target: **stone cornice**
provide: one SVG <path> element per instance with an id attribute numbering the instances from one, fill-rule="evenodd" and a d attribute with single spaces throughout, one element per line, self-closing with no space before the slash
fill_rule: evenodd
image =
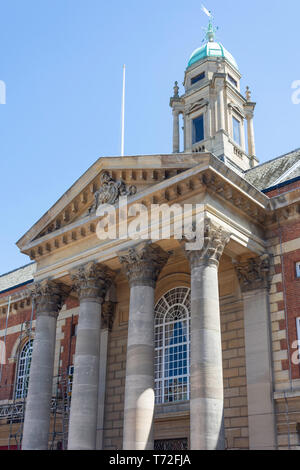
<path id="1" fill-rule="evenodd" d="M 259 289 L 269 288 L 270 278 L 269 280 L 270 264 L 270 255 L 266 254 L 259 257 L 253 258 L 241 263 L 234 263 L 235 268 L 240 284 L 242 292 L 244 293 L 252 291 Z"/>

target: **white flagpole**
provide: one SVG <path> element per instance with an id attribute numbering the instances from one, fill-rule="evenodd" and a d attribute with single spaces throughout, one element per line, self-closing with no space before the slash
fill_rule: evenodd
<path id="1" fill-rule="evenodd" d="M 126 68 L 124 63 L 123 68 L 123 84 L 122 103 L 122 124 L 121 147 L 121 155 L 123 158 L 124 154 L 124 139 L 125 121 L 125 86 L 126 72 Z"/>

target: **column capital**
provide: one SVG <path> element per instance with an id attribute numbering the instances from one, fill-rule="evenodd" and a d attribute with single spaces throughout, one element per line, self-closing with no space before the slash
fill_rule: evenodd
<path id="1" fill-rule="evenodd" d="M 124 252 L 119 252 L 119 260 L 128 279 L 131 287 L 138 285 L 147 285 L 153 287 L 155 287 L 156 282 L 159 275 L 164 266 L 167 262 L 169 257 L 169 253 L 167 253 L 158 246 L 154 246 L 147 242 L 144 242 Z"/>
<path id="2" fill-rule="evenodd" d="M 101 313 L 101 320 L 102 318 L 101 327 L 103 329 L 107 329 L 111 331 L 113 326 L 114 319 L 115 317 L 116 303 L 111 301 L 105 301 L 102 306 Z"/>
<path id="3" fill-rule="evenodd" d="M 103 303 L 107 291 L 111 284 L 114 274 L 113 272 L 109 270 L 106 266 L 99 264 L 95 262 L 89 262 L 89 263 L 82 265 L 75 269 L 70 272 L 71 277 L 73 284 L 73 290 L 77 291 L 80 300 L 86 299 L 97 300 L 101 303 Z"/>
<path id="4" fill-rule="evenodd" d="M 204 221 L 204 234 L 203 247 L 199 250 L 187 250 L 185 247 L 185 253 L 190 262 L 192 268 L 201 264 L 214 266 L 218 267 L 220 259 L 223 253 L 225 247 L 230 241 L 231 234 L 222 227 L 218 225 L 211 221 L 211 219 L 207 218 Z"/>
<path id="5" fill-rule="evenodd" d="M 70 288 L 60 283 L 57 283 L 52 280 L 47 279 L 40 282 L 35 283 L 30 289 L 32 298 L 36 306 L 37 316 L 52 316 L 57 317 L 64 303 L 70 292 Z"/>
<path id="6" fill-rule="evenodd" d="M 235 268 L 240 284 L 242 292 L 244 293 L 252 291 L 259 289 L 269 289 L 270 281 L 269 277 L 270 267 L 270 258 L 271 258 L 269 254 L 265 254 L 255 258 L 251 258 L 244 262 L 235 264 Z"/>

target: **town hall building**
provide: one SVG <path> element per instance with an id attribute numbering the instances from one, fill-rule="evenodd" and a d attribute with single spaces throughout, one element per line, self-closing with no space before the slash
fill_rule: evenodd
<path id="1" fill-rule="evenodd" d="M 28 256 L 30 264 L 0 277 L 0 338 L 2 347 L 0 371 L 0 449 L 167 450 L 300 449 L 300 149 L 261 164 L 256 156 L 254 126 L 255 103 L 248 87 L 245 94 L 240 87 L 241 74 L 236 60 L 215 37 L 214 26 L 210 20 L 204 45 L 193 52 L 187 64 L 182 93 L 176 81 L 170 102 L 173 118 L 173 148 L 171 154 L 99 158 L 17 243 L 19 250 Z M 202 206 L 203 242 L 199 249 L 187 250 L 187 239 L 174 236 L 137 239 L 127 236 L 104 239 L 99 238 L 99 208 L 102 203 L 113 206 L 118 216 L 118 229 L 122 224 L 121 215 L 123 198 L 127 198 L 128 209 L 137 204 L 147 208 Z M 175 215 L 170 211 L 168 223 L 175 224 Z M 167 221 L 161 217 L 158 231 Z"/>

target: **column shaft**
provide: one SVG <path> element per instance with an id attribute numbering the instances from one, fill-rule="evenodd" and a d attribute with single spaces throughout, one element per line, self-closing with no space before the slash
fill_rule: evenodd
<path id="1" fill-rule="evenodd" d="M 178 111 L 173 110 L 173 153 L 179 153 L 180 149 L 179 127 L 179 115 Z"/>
<path id="2" fill-rule="evenodd" d="M 188 251 L 186 246 L 186 254 L 191 264 L 191 352 L 190 375 L 190 432 L 191 450 L 220 450 L 225 448 L 224 423 L 223 413 L 224 407 L 222 352 L 218 282 L 218 265 L 224 249 L 230 238 L 230 234 L 215 224 L 210 219 L 204 218 L 203 245 L 202 250 Z"/>
<path id="3" fill-rule="evenodd" d="M 157 279 L 161 270 L 167 261 L 168 257 L 159 247 L 155 247 L 146 242 L 126 252 L 120 254 L 120 260 L 130 284 L 130 305 L 128 331 L 127 354 L 125 392 L 123 450 L 150 450 L 154 449 L 153 432 L 154 407 L 155 403 L 154 388 L 154 292 Z"/>
<path id="4" fill-rule="evenodd" d="M 96 446 L 98 403 L 99 370 L 100 350 L 101 306 L 107 290 L 111 282 L 111 276 L 106 267 L 93 263 L 88 263 L 72 273 L 71 276 L 74 283 L 74 288 L 78 291 L 80 302 L 79 318 L 77 332 L 76 348 L 74 366 L 74 379 L 73 383 L 69 426 L 68 449 L 73 450 L 94 450 Z"/>
<path id="5" fill-rule="evenodd" d="M 248 153 L 250 156 L 254 156 L 256 155 L 255 142 L 254 132 L 253 117 L 249 116 L 251 117 L 247 117 L 247 124 L 248 142 Z"/>
<path id="6" fill-rule="evenodd" d="M 190 409 L 191 431 L 191 450 L 205 450 L 224 449 L 224 437 L 223 408 L 224 404 L 223 387 L 222 351 L 220 321 L 218 282 L 218 270 L 216 265 L 202 265 L 193 267 L 191 275 L 191 295 L 192 299 L 191 312 L 191 365 L 190 378 L 191 386 Z"/>
<path id="7" fill-rule="evenodd" d="M 74 379 L 73 383 L 69 431 L 68 449 L 79 450 L 92 450 L 96 448 L 96 437 L 98 394 L 99 368 L 100 334 L 101 310 L 101 305 L 99 300 L 85 299 L 80 302 L 79 322 L 78 320 L 74 372 Z"/>
<path id="8" fill-rule="evenodd" d="M 123 450 L 153 450 L 154 385 L 154 340 L 153 336 L 154 332 L 154 288 L 149 286 L 132 286 L 130 293 L 130 307 L 128 333 L 125 394 L 124 417 L 124 439 Z"/>
<path id="9" fill-rule="evenodd" d="M 46 280 L 39 283 L 35 284 L 32 290 L 33 299 L 36 305 L 37 315 L 35 335 L 32 360 L 30 370 L 30 375 L 28 393 L 26 404 L 22 446 L 23 450 L 46 450 L 48 447 L 52 391 L 56 332 L 57 316 L 66 295 L 63 291 L 62 287 L 51 281 Z"/>
<path id="10" fill-rule="evenodd" d="M 224 103 L 224 96 L 223 87 L 218 90 L 217 98 L 218 106 L 218 130 L 225 130 L 225 122 Z"/>
<path id="11" fill-rule="evenodd" d="M 30 377 L 24 424 L 23 437 L 22 446 L 23 450 L 47 450 L 48 446 L 52 390 L 55 346 L 57 315 L 52 316 L 40 314 L 37 318 L 36 323 L 36 332 L 34 342 L 33 353 L 30 371 Z"/>

